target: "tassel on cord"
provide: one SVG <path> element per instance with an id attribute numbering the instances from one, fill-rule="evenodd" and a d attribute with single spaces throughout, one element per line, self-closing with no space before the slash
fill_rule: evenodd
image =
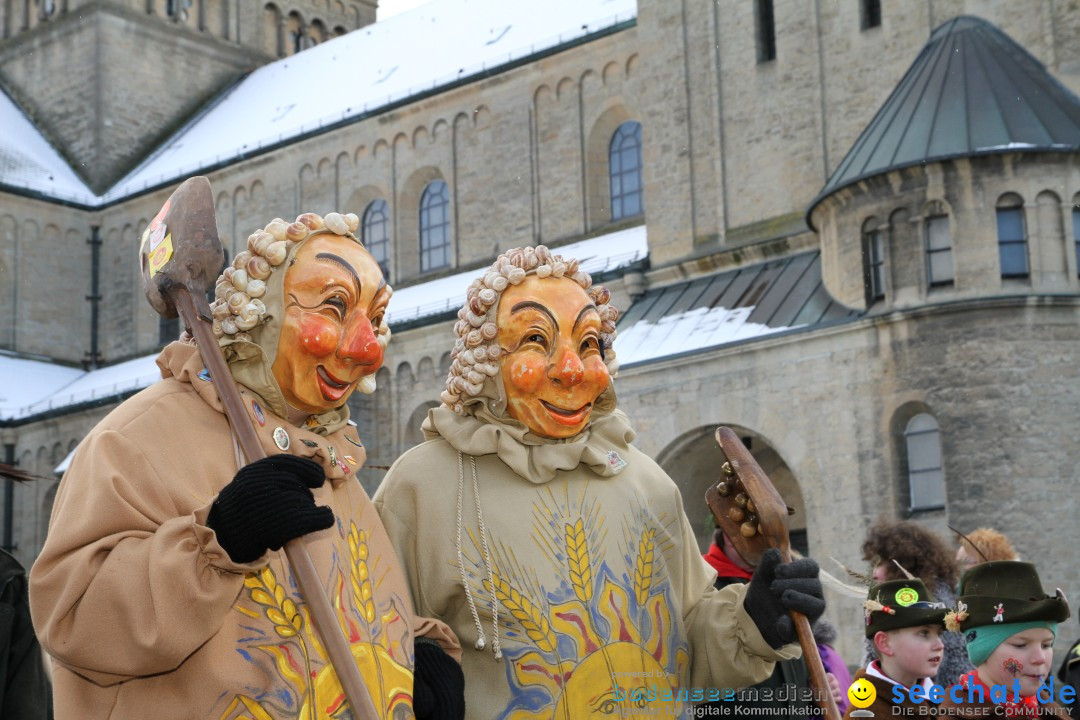
<path id="1" fill-rule="evenodd" d="M 967 605 L 963 602 L 958 600 L 956 609 L 947 611 L 944 619 L 944 623 L 947 630 L 955 632 L 959 632 L 961 628 L 960 623 L 967 619 L 969 615 L 967 611 Z"/>
<path id="2" fill-rule="evenodd" d="M 895 615 L 895 609 L 883 604 L 876 600 L 868 598 L 864 604 L 865 609 L 871 612 L 884 612 L 891 615 Z"/>

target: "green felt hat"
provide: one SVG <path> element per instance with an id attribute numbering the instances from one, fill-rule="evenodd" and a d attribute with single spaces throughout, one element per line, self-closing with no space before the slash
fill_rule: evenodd
<path id="1" fill-rule="evenodd" d="M 866 625 L 865 632 L 866 638 L 873 638 L 877 632 L 942 623 L 947 610 L 945 603 L 935 602 L 920 579 L 888 580 L 870 586 L 865 607 Z"/>
<path id="2" fill-rule="evenodd" d="M 1017 561 L 994 561 L 974 565 L 962 575 L 959 585 L 957 610 L 951 614 L 952 625 L 958 625 L 961 631 L 997 623 L 1015 624 L 1036 621 L 1063 622 L 1069 618 L 1070 611 L 1063 593 L 1059 588 L 1055 596 L 1045 594 L 1034 564 Z"/>

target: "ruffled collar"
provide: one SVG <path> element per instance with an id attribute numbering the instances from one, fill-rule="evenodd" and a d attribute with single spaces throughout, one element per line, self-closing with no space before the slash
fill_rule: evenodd
<path id="1" fill-rule="evenodd" d="M 227 354 L 229 358 L 229 368 L 234 378 L 277 416 L 283 418 L 288 417 L 288 407 L 267 363 L 261 348 L 255 344 L 242 342 L 230 344 Z M 194 343 L 174 341 L 163 349 L 156 361 L 163 378 L 172 377 L 192 385 L 204 400 L 217 411 L 224 412 L 224 408 L 212 384 L 208 382 L 193 382 L 202 373 L 207 373 L 205 380 L 210 379 L 198 349 Z M 348 424 L 349 414 L 347 404 L 311 417 L 304 426 L 308 431 L 325 436 L 332 434 L 344 428 Z"/>
<path id="2" fill-rule="evenodd" d="M 432 408 L 422 426 L 426 439 L 441 437 L 458 451 L 475 456 L 494 454 L 519 476 L 535 484 L 547 483 L 556 477 L 557 472 L 572 470 L 583 464 L 599 477 L 611 477 L 622 471 L 627 462 L 629 443 L 636 437 L 625 414 L 617 410 L 595 416 L 585 430 L 572 438 L 557 440 L 537 436 L 516 420 L 496 417 L 482 403 L 470 407 L 472 414 L 460 414 L 444 406 Z"/>

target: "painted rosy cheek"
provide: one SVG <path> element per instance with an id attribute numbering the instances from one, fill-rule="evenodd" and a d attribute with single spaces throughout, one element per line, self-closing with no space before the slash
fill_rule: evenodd
<path id="1" fill-rule="evenodd" d="M 316 357 L 325 357 L 337 348 L 340 338 L 340 333 L 337 327 L 329 320 L 314 313 L 303 313 L 300 322 L 300 341 L 305 352 Z"/>
<path id="2" fill-rule="evenodd" d="M 509 382 L 516 388 L 522 392 L 529 393 L 535 393 L 545 378 L 545 362 L 543 358 L 535 353 L 529 353 L 512 361 L 509 367 Z"/>
<path id="3" fill-rule="evenodd" d="M 605 386 L 610 380 L 610 375 L 606 365 L 602 359 L 594 356 L 589 358 L 585 363 L 585 380 L 594 383 L 603 383 Z"/>

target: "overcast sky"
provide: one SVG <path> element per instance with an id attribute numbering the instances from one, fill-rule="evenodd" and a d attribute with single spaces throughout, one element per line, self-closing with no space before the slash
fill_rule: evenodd
<path id="1" fill-rule="evenodd" d="M 382 20 L 420 5 L 424 4 L 430 0 L 379 0 L 377 12 L 377 20 Z"/>

